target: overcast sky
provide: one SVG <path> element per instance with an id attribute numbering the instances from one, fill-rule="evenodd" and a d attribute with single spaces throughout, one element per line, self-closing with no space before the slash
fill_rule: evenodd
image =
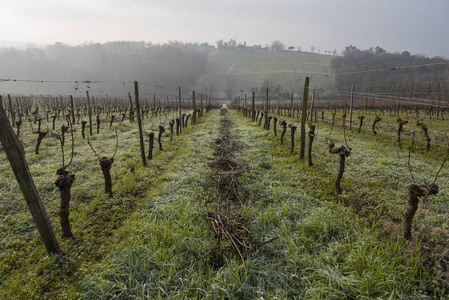
<path id="1" fill-rule="evenodd" d="M 227 41 L 233 38 L 242 43 L 246 41 L 248 45 L 259 44 L 264 45 L 278 39 L 287 46 L 302 46 L 303 51 L 310 51 L 310 47 L 314 46 L 323 52 L 336 49 L 339 53 L 348 45 L 354 45 L 361 49 L 379 46 L 390 52 L 401 52 L 406 50 L 413 54 L 420 53 L 430 57 L 437 56 L 449 57 L 449 0 L 264 0 L 65 0 L 0 0 L 0 42 L 16 42 L 43 45 L 58 42 L 74 45 L 90 42 L 104 42 L 121 40 L 160 43 L 175 40 L 186 42 L 208 42 L 212 44 L 221 39 Z"/>

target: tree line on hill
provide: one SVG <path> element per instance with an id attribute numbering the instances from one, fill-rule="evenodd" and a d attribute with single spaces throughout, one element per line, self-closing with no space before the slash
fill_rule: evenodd
<path id="1" fill-rule="evenodd" d="M 339 91 L 349 91 L 353 84 L 359 93 L 388 94 L 400 97 L 419 98 L 433 98 L 439 95 L 442 101 L 444 99 L 449 100 L 448 94 L 449 76 L 449 61 L 441 57 L 436 57 L 430 58 L 421 54 L 411 55 L 407 50 L 400 53 L 390 53 L 379 46 L 365 50 L 361 50 L 355 46 L 350 45 L 343 51 L 341 56 L 337 56 L 332 59 L 331 65 L 335 72 L 336 84 Z"/>

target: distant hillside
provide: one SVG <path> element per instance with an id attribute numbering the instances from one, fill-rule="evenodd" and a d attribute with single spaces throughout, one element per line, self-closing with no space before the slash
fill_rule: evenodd
<path id="1" fill-rule="evenodd" d="M 24 48 L 0 48 L 0 62 L 3 81 L 0 87 L 0 94 L 37 94 L 84 95 L 87 90 L 94 96 L 107 95 L 115 97 L 127 97 L 127 92 L 132 91 L 131 81 L 138 80 L 141 84 L 140 92 L 145 96 L 150 97 L 154 94 L 161 98 L 178 96 L 177 87 L 182 87 L 183 96 L 188 97 L 191 90 L 210 95 L 215 99 L 229 99 L 244 93 L 249 95 L 256 90 L 258 97 L 264 97 L 268 87 L 273 98 L 279 96 L 288 98 L 292 92 L 297 96 L 302 94 L 305 76 L 310 76 L 310 88 L 317 90 L 319 96 L 323 96 L 334 88 L 334 76 L 328 76 L 333 73 L 330 62 L 334 56 L 302 52 L 226 49 L 217 49 L 195 44 L 172 43 L 161 45 L 154 45 L 150 43 L 118 41 L 101 44 L 87 44 L 72 46 L 57 43 L 40 48 L 30 45 Z M 17 81 L 7 79 L 22 79 Z M 92 82 L 87 84 L 81 82 Z"/>
<path id="2" fill-rule="evenodd" d="M 205 74 L 199 77 L 194 89 L 211 95 L 215 98 L 224 98 L 235 97 L 245 93 L 249 95 L 254 91 L 260 96 L 265 95 L 267 86 L 271 91 L 285 95 L 293 93 L 296 95 L 302 93 L 305 77 L 310 76 L 310 88 L 325 93 L 324 89 L 332 89 L 334 85 L 333 76 L 326 75 L 334 73 L 330 63 L 334 56 L 302 52 L 250 50 L 238 50 L 216 49 L 209 51 L 208 66 Z"/>
<path id="3" fill-rule="evenodd" d="M 335 57 L 332 61 L 331 64 L 336 74 L 336 84 L 339 91 L 349 91 L 354 84 L 357 93 L 390 95 L 411 98 L 435 98 L 439 96 L 445 100 L 449 100 L 449 84 L 448 80 L 449 74 L 449 60 L 439 57 L 429 58 L 422 55 L 412 55 L 406 51 L 399 53 L 390 53 L 379 47 L 363 50 L 351 45 L 346 48 L 342 56 Z"/>

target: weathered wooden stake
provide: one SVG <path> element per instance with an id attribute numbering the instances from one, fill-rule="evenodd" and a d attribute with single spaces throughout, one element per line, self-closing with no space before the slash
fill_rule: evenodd
<path id="1" fill-rule="evenodd" d="M 72 120 L 72 124 L 75 124 L 76 120 L 75 119 L 75 115 L 74 102 L 73 97 L 74 96 L 70 95 L 71 110 Z"/>
<path id="2" fill-rule="evenodd" d="M 305 77 L 305 83 L 303 96 L 302 109 L 301 125 L 300 146 L 300 159 L 303 159 L 305 155 L 305 131 L 307 112 L 308 91 L 309 87 L 309 77 Z"/>
<path id="3" fill-rule="evenodd" d="M 61 252 L 50 221 L 44 206 L 41 201 L 40 197 L 35 186 L 25 157 L 25 153 L 22 145 L 15 135 L 3 108 L 3 102 L 0 95 L 0 141 L 7 156 L 9 162 L 16 178 L 31 214 L 48 254 Z"/>
<path id="4" fill-rule="evenodd" d="M 160 125 L 159 128 L 158 140 L 159 148 L 160 151 L 163 151 L 162 144 L 162 134 L 166 131 L 164 127 Z"/>
<path id="5" fill-rule="evenodd" d="M 196 104 L 195 95 L 195 91 L 192 91 L 192 100 L 193 114 L 192 119 L 191 121 L 192 125 L 196 123 Z"/>
<path id="6" fill-rule="evenodd" d="M 252 120 L 255 121 L 256 121 L 256 117 L 255 102 L 255 92 L 252 92 Z"/>
<path id="7" fill-rule="evenodd" d="M 148 159 L 151 160 L 153 155 L 154 142 L 154 138 L 155 134 L 152 130 L 149 134 L 149 150 Z"/>
<path id="8" fill-rule="evenodd" d="M 291 130 L 291 153 L 295 152 L 294 151 L 294 138 L 295 132 L 297 128 L 297 127 L 292 124 L 289 124 L 288 126 Z"/>
<path id="9" fill-rule="evenodd" d="M 354 86 L 353 84 L 351 90 L 351 94 L 350 111 L 350 119 L 349 130 L 353 129 L 352 128 L 352 119 L 353 111 L 354 91 Z"/>
<path id="10" fill-rule="evenodd" d="M 89 121 L 89 127 L 91 137 L 93 135 L 92 122 L 92 110 L 90 102 L 89 92 L 87 91 L 86 90 L 87 98 L 88 107 Z"/>
<path id="11" fill-rule="evenodd" d="M 8 98 L 10 110 L 11 118 L 11 123 L 13 127 L 15 124 L 15 111 L 14 113 L 13 108 L 10 94 L 8 94 Z"/>
<path id="12" fill-rule="evenodd" d="M 143 134 L 142 123 L 140 113 L 139 93 L 138 86 L 138 82 L 136 81 L 134 82 L 135 92 L 135 100 L 137 115 L 138 125 L 139 131 L 140 145 L 141 155 L 143 166 L 147 166 L 146 159 L 144 145 Z"/>

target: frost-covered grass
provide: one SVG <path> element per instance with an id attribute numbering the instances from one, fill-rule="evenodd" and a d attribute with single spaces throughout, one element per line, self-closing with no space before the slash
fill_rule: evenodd
<path id="1" fill-rule="evenodd" d="M 327 152 L 327 140 L 330 124 L 319 123 L 313 151 L 315 165 L 310 168 L 305 161 L 299 159 L 299 141 L 294 154 L 290 154 L 288 130 L 284 147 L 279 146 L 278 138 L 231 110 L 233 140 L 238 144 L 237 158 L 248 166 L 249 173 L 238 180 L 252 206 L 247 213 L 251 223 L 250 230 L 256 241 L 262 242 L 274 237 L 279 238 L 245 255 L 245 269 L 239 257 L 231 252 L 225 255 L 223 265 L 219 267 L 212 263 L 214 253 L 190 264 L 187 263 L 204 256 L 214 245 L 212 230 L 204 215 L 202 194 L 210 182 L 211 171 L 206 163 L 213 155 L 208 143 L 218 136 L 219 111 L 213 111 L 166 146 L 144 169 L 141 165 L 135 127 L 122 131 L 121 138 L 133 142 L 121 147 L 113 167 L 114 199 L 104 196 L 100 169 L 95 158 L 80 159 L 87 155 L 80 148 L 78 161 L 82 166 L 73 165 L 79 186 L 73 188 L 73 209 L 71 217 L 76 239 L 61 241 L 65 254 L 52 259 L 47 257 L 25 209 L 12 206 L 1 222 L 2 239 L 9 243 L 1 252 L 1 297 L 13 295 L 23 299 L 37 298 L 134 299 L 378 299 L 446 299 L 448 295 L 447 275 L 433 257 L 443 253 L 448 229 L 447 215 L 448 211 L 447 168 L 443 169 L 437 182 L 440 186 L 440 193 L 428 198 L 427 204 L 421 207 L 414 221 L 415 239 L 411 242 L 403 241 L 397 221 L 404 209 L 410 180 L 407 164 L 407 143 L 400 148 L 380 129 L 377 139 L 369 131 L 361 133 L 347 132 L 348 143 L 352 149 L 342 183 L 343 195 L 333 193 L 333 183 L 338 167 L 338 157 Z M 58 193 L 52 185 L 54 152 L 41 160 L 48 161 L 48 173 L 42 170 L 35 182 L 41 182 L 39 189 L 59 235 L 57 212 Z M 439 156 L 446 150 L 437 148 L 431 153 L 412 152 L 412 165 L 416 180 L 430 179 L 440 162 Z M 93 144 L 111 154 L 115 141 L 111 130 L 103 139 L 92 140 Z M 335 125 L 331 135 L 337 145 L 344 144 L 342 127 Z M 9 177 L 10 185 L 2 185 L 1 193 L 9 193 L 21 200 L 14 187 L 14 177 Z M 10 171 L 2 164 L 2 177 Z"/>

